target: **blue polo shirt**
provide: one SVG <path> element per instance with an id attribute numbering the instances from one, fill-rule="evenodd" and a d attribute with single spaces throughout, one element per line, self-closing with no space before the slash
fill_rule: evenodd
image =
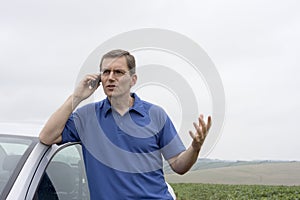
<path id="1" fill-rule="evenodd" d="M 134 105 L 122 116 L 112 108 L 108 98 L 98 102 L 86 105 L 78 109 L 71 115 L 66 124 L 62 134 L 62 143 L 81 141 L 90 192 L 91 200 L 145 199 L 173 199 L 169 193 L 164 177 L 163 170 L 163 160 L 162 156 L 167 160 L 180 153 L 185 150 L 185 148 L 175 129 L 170 119 L 163 109 L 157 106 L 142 100 L 133 92 Z"/>

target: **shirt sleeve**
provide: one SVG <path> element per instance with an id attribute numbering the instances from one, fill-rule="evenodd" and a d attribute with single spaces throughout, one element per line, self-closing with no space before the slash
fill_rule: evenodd
<path id="1" fill-rule="evenodd" d="M 62 139 L 61 144 L 69 142 L 79 142 L 80 140 L 80 139 L 77 128 L 75 122 L 74 118 L 78 117 L 78 113 L 77 112 L 73 112 L 67 121 L 62 133 Z"/>
<path id="2" fill-rule="evenodd" d="M 159 146 L 160 144 L 162 154 L 166 160 L 168 160 L 173 157 L 186 150 L 186 149 L 174 126 L 172 122 L 168 116 L 167 115 L 165 122 L 165 123 L 160 133 Z"/>

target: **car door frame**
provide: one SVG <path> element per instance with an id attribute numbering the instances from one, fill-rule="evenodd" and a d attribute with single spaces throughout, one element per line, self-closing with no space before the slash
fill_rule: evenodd
<path id="1" fill-rule="evenodd" d="M 80 144 L 79 142 L 73 142 L 67 143 L 60 145 L 54 144 L 50 146 L 45 145 L 39 142 L 38 142 L 27 159 L 23 166 L 23 167 L 18 176 L 6 199 L 7 200 L 32 200 L 38 187 L 42 177 L 48 165 L 52 159 L 55 155 L 57 153 L 61 150 L 69 146 Z"/>
<path id="2" fill-rule="evenodd" d="M 26 195 L 25 199 L 28 200 L 32 200 L 36 192 L 40 182 L 46 169 L 48 165 L 51 161 L 54 156 L 60 151 L 70 146 L 77 145 L 75 144 L 80 144 L 81 146 L 80 142 L 71 142 L 60 145 L 54 144 L 50 146 L 41 159 L 39 166 L 37 168 L 27 192 Z"/>

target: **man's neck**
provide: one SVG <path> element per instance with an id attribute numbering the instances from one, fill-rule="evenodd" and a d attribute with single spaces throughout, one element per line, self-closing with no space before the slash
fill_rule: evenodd
<path id="1" fill-rule="evenodd" d="M 115 111 L 117 111 L 122 117 L 129 109 L 129 108 L 133 106 L 134 102 L 134 98 L 130 96 L 130 94 L 128 95 L 121 96 L 115 97 L 109 97 L 109 102 L 110 100 L 111 105 Z"/>

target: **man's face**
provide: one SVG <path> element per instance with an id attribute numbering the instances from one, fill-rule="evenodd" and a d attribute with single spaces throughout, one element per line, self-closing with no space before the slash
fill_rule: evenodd
<path id="1" fill-rule="evenodd" d="M 109 97 L 118 97 L 131 94 L 130 93 L 130 89 L 136 82 L 137 78 L 135 74 L 131 76 L 128 68 L 127 63 L 125 56 L 120 56 L 122 57 L 114 58 L 105 58 L 102 63 L 101 76 L 101 80 L 104 91 L 105 94 Z"/>

